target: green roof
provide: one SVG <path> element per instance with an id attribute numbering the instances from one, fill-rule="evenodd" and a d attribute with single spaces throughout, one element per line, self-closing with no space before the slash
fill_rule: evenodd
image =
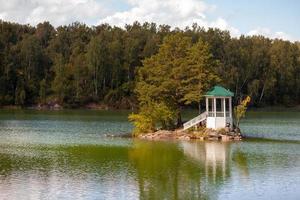
<path id="1" fill-rule="evenodd" d="M 225 87 L 218 86 L 214 86 L 211 90 L 206 93 L 205 96 L 219 96 L 230 97 L 234 96 L 234 93 L 229 90 L 224 88 Z"/>

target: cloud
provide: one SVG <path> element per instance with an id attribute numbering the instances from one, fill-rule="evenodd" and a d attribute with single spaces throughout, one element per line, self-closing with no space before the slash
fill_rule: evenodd
<path id="1" fill-rule="evenodd" d="M 55 26 L 70 24 L 75 21 L 83 22 L 89 25 L 97 25 L 102 23 L 106 23 L 123 27 L 126 24 L 131 24 L 135 21 L 144 22 L 154 22 L 158 24 L 166 24 L 171 25 L 174 29 L 175 27 L 184 28 L 195 23 L 205 28 L 212 27 L 230 31 L 232 36 L 237 37 L 241 35 L 240 31 L 221 16 L 216 13 L 216 5 L 209 4 L 204 0 L 112 0 L 108 1 L 104 0 L 0 0 L 0 19 L 10 21 L 21 23 L 27 23 L 33 25 L 44 21 L 48 21 Z M 259 27 L 246 33 L 246 35 L 263 35 L 272 38 L 279 38 L 287 40 L 295 41 L 295 39 L 286 33 L 279 31 L 275 32 L 267 28 L 261 28 Z M 217 17 L 212 19 L 212 15 Z"/>
<path id="2" fill-rule="evenodd" d="M 239 30 L 238 29 L 234 27 L 229 25 L 227 21 L 222 18 L 218 18 L 216 21 L 211 22 L 208 26 L 210 27 L 214 27 L 218 28 L 222 30 L 228 30 L 230 32 L 232 36 L 236 37 L 240 35 L 241 34 Z"/>
<path id="3" fill-rule="evenodd" d="M 127 0 L 127 1 L 131 8 L 125 11 L 117 12 L 102 19 L 97 23 L 107 23 L 119 26 L 123 26 L 126 24 L 131 24 L 135 21 L 144 22 L 154 22 L 158 24 L 167 24 L 173 27 L 186 28 L 184 27 L 190 26 L 195 23 L 206 28 L 210 27 L 214 27 L 219 28 L 223 30 L 228 30 L 234 35 L 240 34 L 237 28 L 232 27 L 227 23 L 225 19 L 219 18 L 214 21 L 207 20 L 207 14 L 214 11 L 216 6 L 207 4 L 202 0 L 166 0 L 162 1 L 158 0 Z"/>
<path id="4" fill-rule="evenodd" d="M 135 21 L 146 22 L 155 22 L 161 24 L 168 24 L 174 26 L 183 27 L 197 21 L 201 23 L 205 18 L 204 12 L 208 9 L 206 4 L 204 2 L 195 0 L 187 0 L 183 1 L 179 0 L 166 0 L 162 1 L 156 0 L 128 0 L 128 4 L 132 7 L 129 10 L 121 12 L 117 12 L 112 15 L 105 18 L 98 22 L 107 22 L 116 25 L 122 26 L 125 24 L 130 24 Z"/>
<path id="5" fill-rule="evenodd" d="M 34 25 L 40 22 L 46 21 L 50 21 L 55 26 L 67 24 L 71 23 L 75 21 L 85 22 L 91 24 L 96 21 L 101 17 L 105 16 L 108 12 L 103 5 L 99 2 L 95 0 L 0 0 L 0 18 L 4 20 L 17 22 L 20 23 L 28 23 Z"/>
<path id="6" fill-rule="evenodd" d="M 284 32 L 280 31 L 275 32 L 268 28 L 265 28 L 259 27 L 257 28 L 252 30 L 247 33 L 246 35 L 252 36 L 253 35 L 262 35 L 268 37 L 272 39 L 276 39 L 275 38 L 286 40 L 295 41 L 297 40 L 288 34 Z"/>

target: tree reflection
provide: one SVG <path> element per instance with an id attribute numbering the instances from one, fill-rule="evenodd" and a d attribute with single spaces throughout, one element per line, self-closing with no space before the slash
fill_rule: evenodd
<path id="1" fill-rule="evenodd" d="M 238 169 L 241 173 L 243 176 L 248 177 L 249 175 L 248 165 L 248 161 L 246 153 L 244 152 L 239 148 L 237 149 L 235 149 L 237 150 L 233 152 L 233 160 Z"/>
<path id="2" fill-rule="evenodd" d="M 216 199 L 219 191 L 226 180 L 230 178 L 231 174 L 232 160 L 236 161 L 237 165 L 242 169 L 247 169 L 247 160 L 242 158 L 243 156 L 241 152 L 231 152 L 231 143 L 209 142 L 183 142 L 179 143 L 142 141 L 138 140 L 134 142 L 133 148 L 129 152 L 129 159 L 136 170 L 137 176 L 137 180 L 141 199 L 189 199 L 193 198 L 210 199 Z"/>

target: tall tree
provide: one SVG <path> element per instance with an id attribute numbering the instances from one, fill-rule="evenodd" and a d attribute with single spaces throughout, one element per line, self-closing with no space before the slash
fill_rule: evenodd
<path id="1" fill-rule="evenodd" d="M 181 33 L 177 33 L 177 34 L 166 37 L 157 54 L 143 61 L 143 66 L 139 71 L 138 80 L 136 86 L 136 92 L 141 106 L 147 105 L 149 101 L 163 102 L 177 112 L 177 125 L 181 126 L 182 122 L 181 117 L 181 106 L 193 103 L 198 103 L 205 90 L 211 86 L 212 82 L 216 81 L 217 77 L 214 72 L 216 64 L 212 57 L 207 44 L 200 40 L 197 44 L 193 45 L 190 38 L 185 36 Z"/>
<path id="2" fill-rule="evenodd" d="M 91 69 L 92 74 L 93 78 L 94 90 L 94 97 L 98 97 L 99 93 L 99 89 L 102 89 L 102 91 L 105 91 L 106 82 L 106 78 L 105 76 L 107 72 L 108 67 L 107 64 L 108 51 L 107 42 L 106 38 L 104 34 L 95 37 L 91 39 L 88 50 L 87 55 L 87 61 Z"/>

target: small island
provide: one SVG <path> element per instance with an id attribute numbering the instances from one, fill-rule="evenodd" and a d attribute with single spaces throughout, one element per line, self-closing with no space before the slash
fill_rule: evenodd
<path id="1" fill-rule="evenodd" d="M 142 139 L 161 140 L 171 139 L 188 140 L 194 139 L 201 140 L 214 140 L 231 141 L 233 140 L 238 141 L 242 139 L 242 136 L 238 127 L 233 127 L 232 101 L 232 97 L 235 95 L 230 91 L 221 86 L 215 86 L 205 94 L 206 110 L 194 118 L 190 120 L 183 124 L 183 128 L 177 129 L 173 131 L 161 130 L 151 133 L 143 134 L 139 134 L 138 137 Z M 244 102 L 245 105 L 249 102 Z M 245 101 L 249 101 L 248 99 Z"/>

